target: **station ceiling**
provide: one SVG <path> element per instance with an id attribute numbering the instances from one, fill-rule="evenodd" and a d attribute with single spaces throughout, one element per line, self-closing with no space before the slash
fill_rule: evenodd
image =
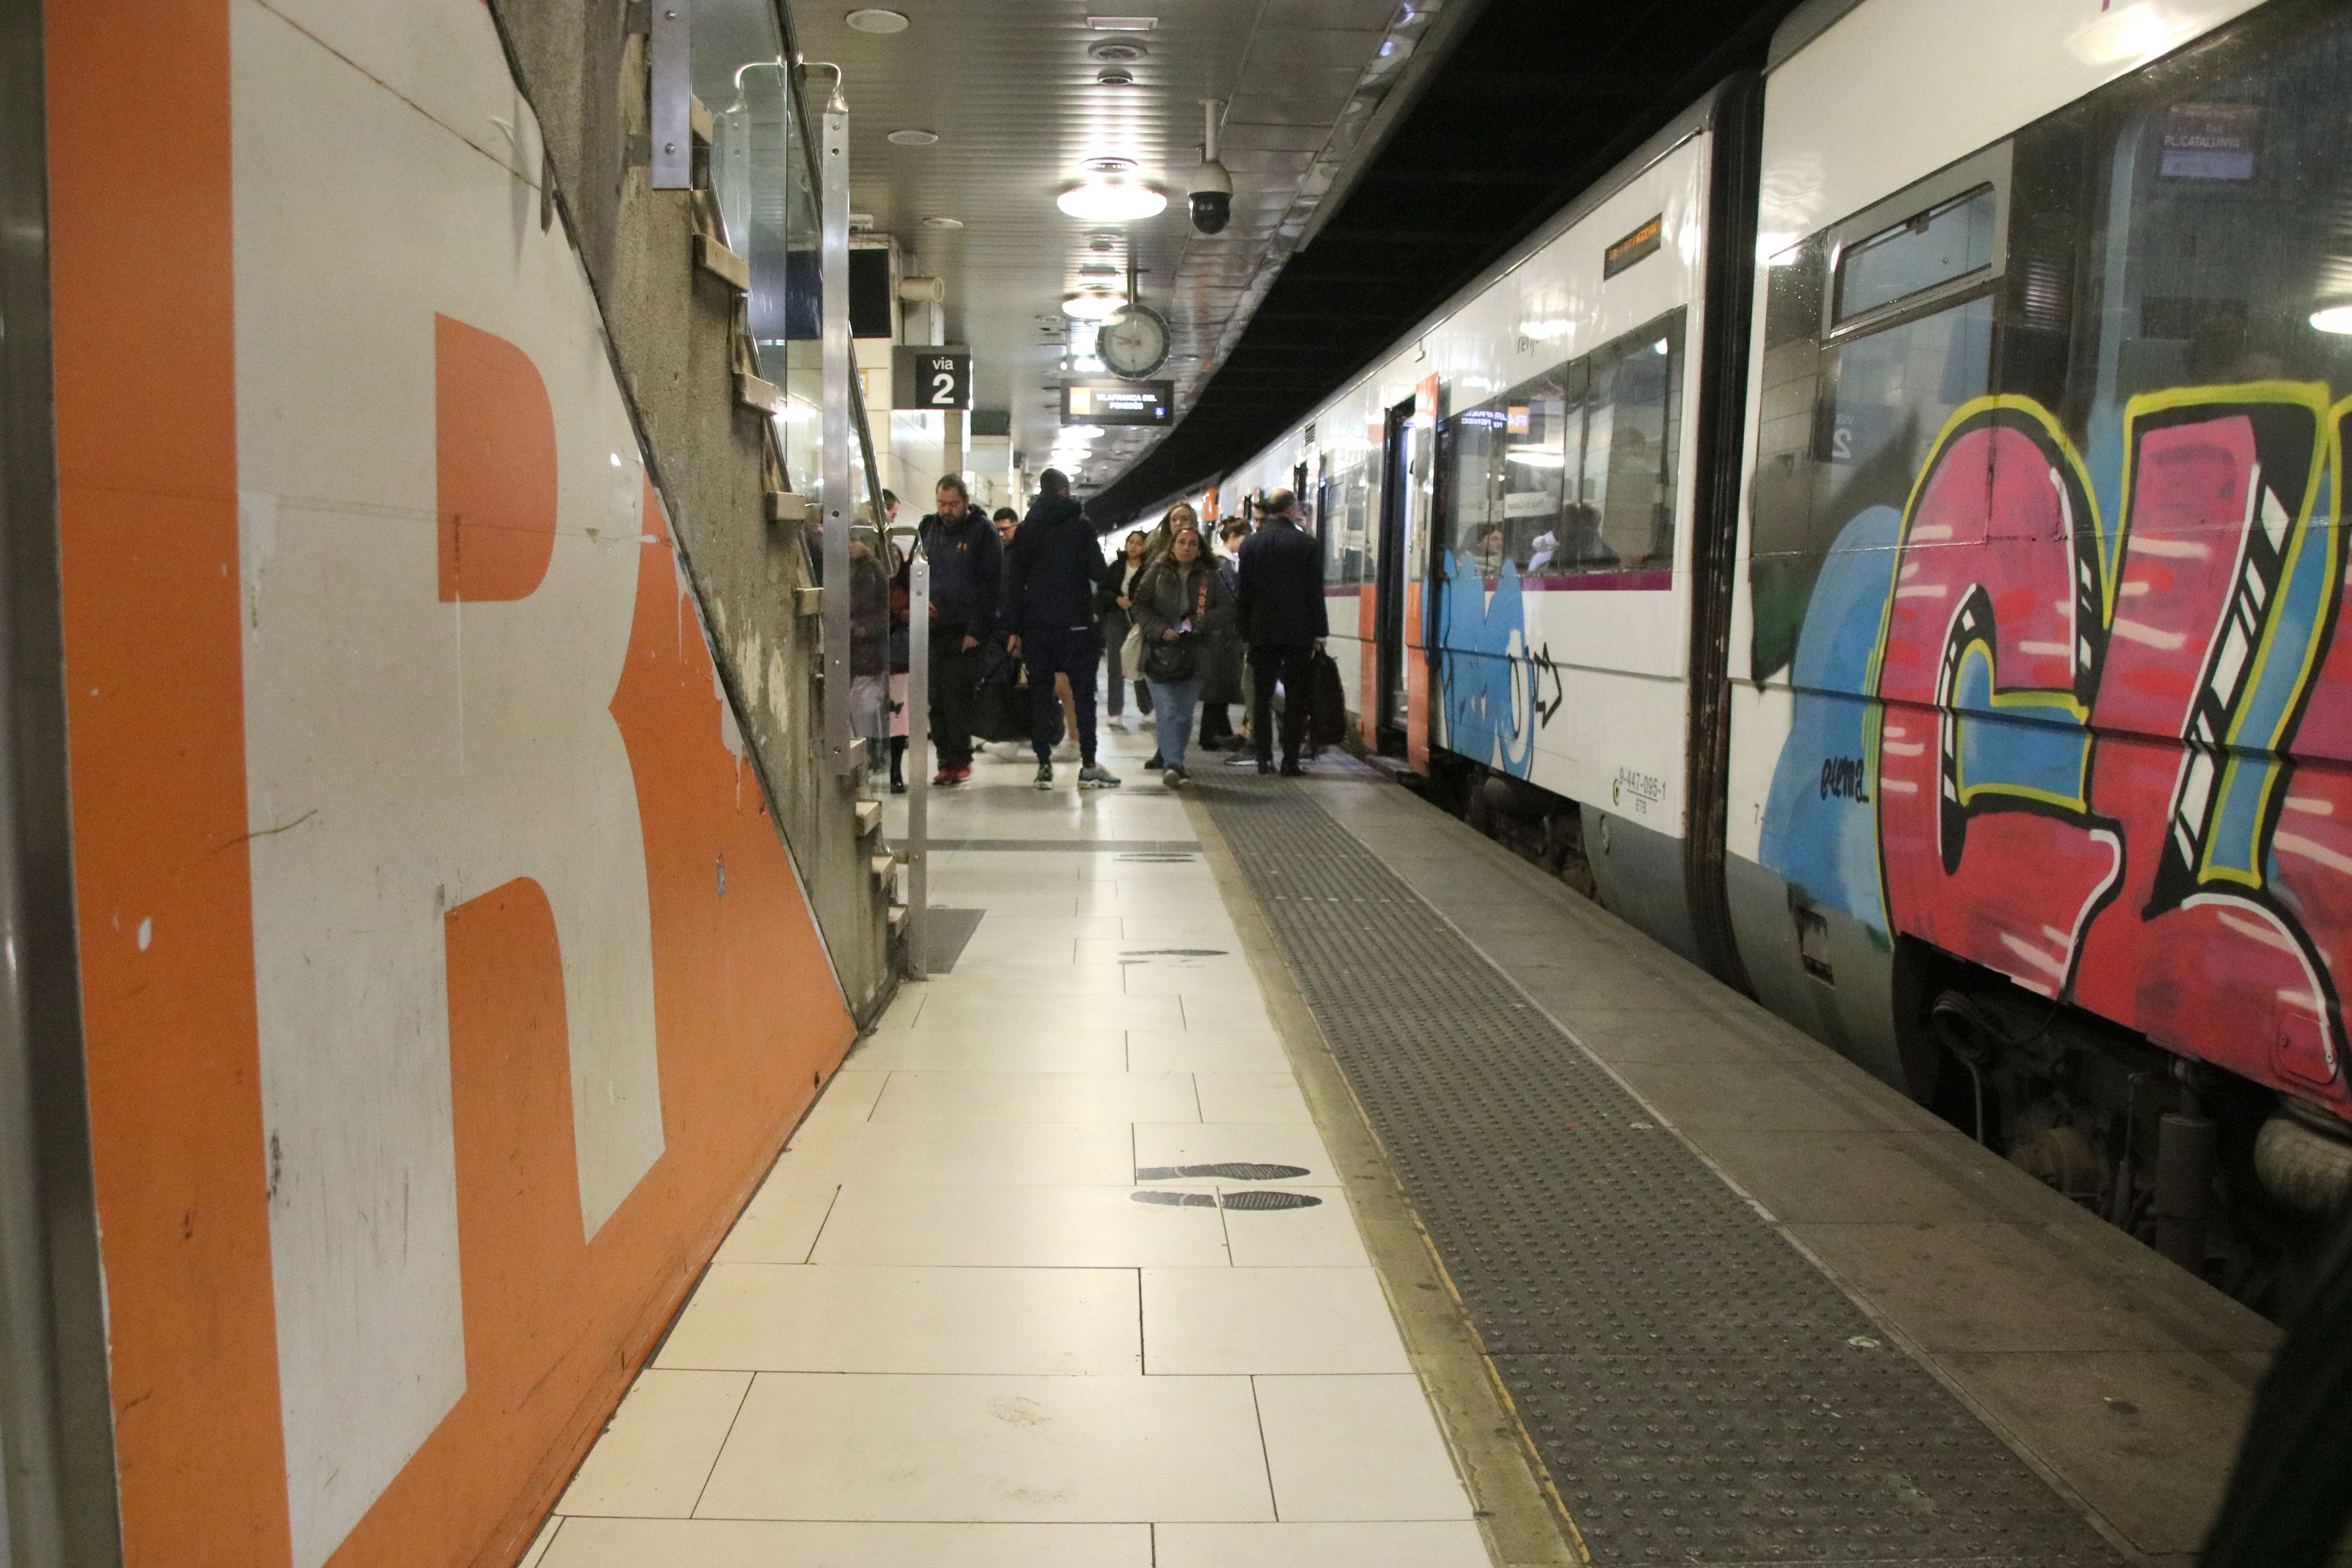
<path id="1" fill-rule="evenodd" d="M 1354 170 L 1382 102 L 1408 93 L 1485 0 L 880 0 L 885 33 L 856 0 L 789 0 L 793 48 L 803 61 L 838 63 L 850 117 L 851 206 L 898 242 L 907 271 L 945 280 L 947 340 L 973 349 L 976 410 L 1009 412 L 1013 446 L 1039 468 L 1060 429 L 1060 386 L 1070 342 L 1063 300 L 1092 287 L 1123 289 L 1131 250 L 1143 301 L 1171 317 L 1173 349 L 1162 376 L 1176 381 L 1178 408 L 1190 406 L 1315 211 L 1322 191 Z M 1103 157 L 1133 160 L 1136 177 L 1170 195 L 1163 214 L 1124 225 L 1077 220 L 1060 212 L 1055 198 Z M 1192 231 L 1185 186 L 1201 156 L 1204 98 L 1223 103 L 1222 155 L 1236 184 L 1232 226 L 1213 238 Z M 1078 477 L 1082 494 L 1127 468 L 1164 432 L 1107 433 Z"/>
<path id="2" fill-rule="evenodd" d="M 1772 31 L 1798 0 L 1496 0 L 1465 26 L 1395 129 L 1305 247 L 1292 256 L 1197 394 L 1180 403 L 1181 424 L 1093 497 L 1088 510 L 1100 524 L 1116 525 L 1251 456 L 1734 68 L 1761 66 Z"/>

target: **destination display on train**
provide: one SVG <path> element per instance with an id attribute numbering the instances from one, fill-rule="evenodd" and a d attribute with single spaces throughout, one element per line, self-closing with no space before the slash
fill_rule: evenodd
<path id="1" fill-rule="evenodd" d="M 1064 385 L 1062 416 L 1064 425 L 1137 426 L 1163 426 L 1173 424 L 1173 381 L 1131 381 L 1106 378 L 1075 378 Z"/>

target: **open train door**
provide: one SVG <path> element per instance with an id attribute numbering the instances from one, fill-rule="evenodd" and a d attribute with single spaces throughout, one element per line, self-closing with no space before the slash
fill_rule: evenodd
<path id="1" fill-rule="evenodd" d="M 1371 704 L 1375 718 L 1374 745 L 1381 755 L 1402 756 L 1407 752 L 1407 707 L 1405 679 L 1405 601 L 1407 525 L 1410 513 L 1411 442 L 1415 400 L 1409 397 L 1387 410 L 1383 437 L 1376 554 L 1374 559 L 1375 606 L 1376 689 Z"/>

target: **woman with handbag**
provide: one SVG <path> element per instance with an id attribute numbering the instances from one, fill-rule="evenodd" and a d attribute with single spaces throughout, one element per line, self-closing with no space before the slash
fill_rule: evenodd
<path id="1" fill-rule="evenodd" d="M 1196 530 L 1186 529 L 1174 533 L 1168 555 L 1148 568 L 1131 597 L 1133 616 L 1141 639 L 1140 671 L 1151 689 L 1163 781 L 1170 788 L 1186 783 L 1185 760 L 1209 654 L 1232 616 L 1232 601 Z"/>

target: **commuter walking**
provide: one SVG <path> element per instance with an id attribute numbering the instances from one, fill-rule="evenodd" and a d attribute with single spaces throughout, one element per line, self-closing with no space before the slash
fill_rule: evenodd
<path id="1" fill-rule="evenodd" d="M 1139 711 L 1148 717 L 1152 711 L 1151 695 L 1139 668 L 1134 668 L 1134 658 L 1139 655 L 1139 648 L 1132 655 L 1127 646 L 1132 627 L 1131 603 L 1136 584 L 1150 563 L 1147 554 L 1148 535 L 1138 529 L 1127 536 L 1122 555 L 1102 584 L 1097 601 L 1099 624 L 1106 657 L 1108 682 L 1107 703 L 1108 720 L 1114 727 L 1124 728 L 1123 710 L 1126 678 L 1133 678 Z"/>
<path id="2" fill-rule="evenodd" d="M 1158 753 L 1163 762 L 1162 777 L 1167 787 L 1180 787 L 1187 782 L 1186 763 L 1195 706 L 1211 656 L 1233 615 L 1233 602 L 1196 529 L 1180 529 L 1172 537 L 1169 554 L 1149 566 L 1134 596 L 1133 615 L 1142 645 L 1139 663 L 1154 698 Z"/>
<path id="3" fill-rule="evenodd" d="M 1299 758 L 1308 707 L 1311 657 L 1328 635 L 1319 545 L 1297 525 L 1295 498 L 1288 489 L 1277 489 L 1262 503 L 1263 523 L 1240 548 L 1236 611 L 1241 632 L 1248 645 L 1251 680 L 1251 736 L 1259 773 L 1274 773 L 1271 705 L 1277 682 L 1286 692 L 1282 719 L 1282 774 L 1302 776 Z"/>
<path id="4" fill-rule="evenodd" d="M 930 563 L 929 715 L 940 765 L 932 784 L 951 786 L 971 778 L 975 702 L 983 649 L 993 629 L 1002 590 L 1002 548 L 996 532 L 970 502 L 968 489 L 960 476 L 941 478 L 936 489 L 936 510 L 918 524 L 919 547 Z"/>
<path id="5" fill-rule="evenodd" d="M 1054 782 L 1055 677 L 1066 676 L 1072 698 L 1080 762 L 1080 788 L 1114 788 L 1121 782 L 1097 763 L 1094 683 L 1101 649 L 1093 621 L 1094 595 L 1110 568 L 1080 505 L 1069 494 L 1069 479 L 1058 469 L 1047 468 L 1040 477 L 1040 492 L 1016 532 L 1005 568 L 1003 614 L 1013 634 L 1007 646 L 1024 659 L 1033 694 L 1033 747 L 1038 762 L 1035 787 L 1048 790 Z"/>

